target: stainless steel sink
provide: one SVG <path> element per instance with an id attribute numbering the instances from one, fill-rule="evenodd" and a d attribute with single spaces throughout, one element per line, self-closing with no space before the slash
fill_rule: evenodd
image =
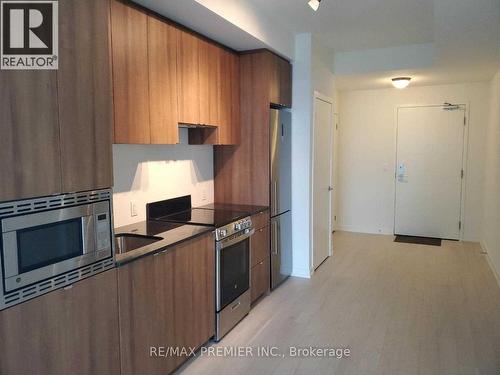
<path id="1" fill-rule="evenodd" d="M 116 234 L 115 237 L 116 252 L 122 254 L 157 242 L 164 239 L 162 237 L 152 236 L 148 236 L 133 234 L 124 233 L 122 234 Z"/>

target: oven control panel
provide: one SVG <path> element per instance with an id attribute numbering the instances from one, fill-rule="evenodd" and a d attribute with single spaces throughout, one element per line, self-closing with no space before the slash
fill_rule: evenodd
<path id="1" fill-rule="evenodd" d="M 216 229 L 216 240 L 219 241 L 235 234 L 244 231 L 252 229 L 252 222 L 250 216 L 242 219 L 224 226 Z"/>

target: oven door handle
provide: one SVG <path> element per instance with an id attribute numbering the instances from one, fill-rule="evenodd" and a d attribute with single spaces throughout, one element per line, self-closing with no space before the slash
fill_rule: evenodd
<path id="1" fill-rule="evenodd" d="M 221 250 L 228 247 L 243 241 L 247 239 L 252 236 L 255 232 L 255 231 L 253 228 L 244 234 L 240 235 L 237 237 L 231 239 L 219 241 L 217 244 L 217 250 Z"/>

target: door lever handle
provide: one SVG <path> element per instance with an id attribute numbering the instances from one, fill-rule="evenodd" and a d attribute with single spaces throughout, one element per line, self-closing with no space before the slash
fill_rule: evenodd
<path id="1" fill-rule="evenodd" d="M 328 189 L 328 191 L 332 191 L 335 189 L 331 186 L 329 186 Z"/>

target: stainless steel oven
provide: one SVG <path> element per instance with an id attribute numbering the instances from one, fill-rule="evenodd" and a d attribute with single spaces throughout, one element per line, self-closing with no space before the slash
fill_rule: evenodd
<path id="1" fill-rule="evenodd" d="M 2 298 L 0 302 L 0 309 L 7 307 L 52 290 L 69 284 L 113 266 L 112 216 L 111 211 L 111 192 L 107 190 L 20 201 L 0 205 L 1 241 L 1 250 Z"/>
<path id="2" fill-rule="evenodd" d="M 235 223 L 232 223 L 224 227 L 216 229 L 216 338 L 217 342 L 236 325 L 243 317 L 247 315 L 250 309 L 250 238 L 254 233 L 251 220 L 250 218 L 246 218 Z"/>

